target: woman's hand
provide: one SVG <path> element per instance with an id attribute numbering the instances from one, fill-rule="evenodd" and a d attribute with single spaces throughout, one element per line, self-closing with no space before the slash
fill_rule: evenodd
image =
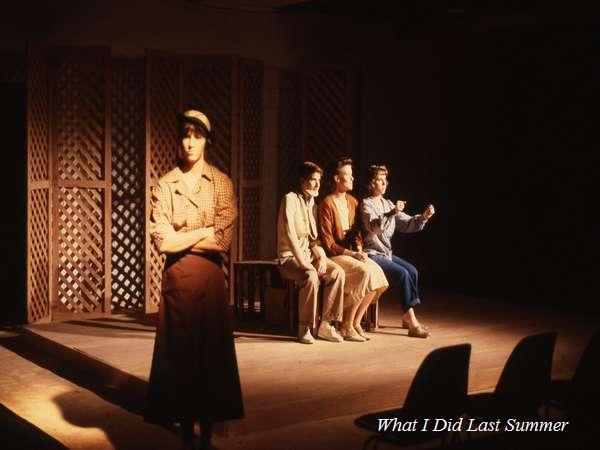
<path id="1" fill-rule="evenodd" d="M 426 220 L 430 219 L 435 213 L 435 209 L 433 205 L 431 204 L 429 204 L 425 209 L 423 213 L 422 214 L 423 218 Z"/>
<path id="2" fill-rule="evenodd" d="M 395 212 L 396 213 L 401 212 L 404 210 L 406 203 L 406 201 L 398 200 L 397 200 L 394 208 Z"/>
<path id="3" fill-rule="evenodd" d="M 323 276 L 326 272 L 327 266 L 326 259 L 324 258 L 318 258 L 316 262 L 316 267 L 317 273 L 319 276 Z"/>
<path id="4" fill-rule="evenodd" d="M 299 264 L 302 269 L 303 270 L 307 272 L 313 270 L 315 270 L 315 267 L 311 266 L 313 265 L 303 260 Z"/>
<path id="5" fill-rule="evenodd" d="M 351 256 L 358 260 L 362 262 L 364 262 L 367 260 L 368 256 L 365 252 L 361 251 L 355 251 L 357 252 L 353 252 Z"/>

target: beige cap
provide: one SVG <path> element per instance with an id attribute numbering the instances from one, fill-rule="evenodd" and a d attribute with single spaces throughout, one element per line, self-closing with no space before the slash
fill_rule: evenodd
<path id="1" fill-rule="evenodd" d="M 209 132 L 211 131 L 211 125 L 209 120 L 205 114 L 199 111 L 195 110 L 188 110 L 182 113 L 182 117 L 184 120 L 188 120 L 192 122 L 200 122 L 206 127 Z"/>

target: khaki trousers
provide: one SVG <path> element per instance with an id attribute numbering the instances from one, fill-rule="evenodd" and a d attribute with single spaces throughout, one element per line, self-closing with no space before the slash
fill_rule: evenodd
<path id="1" fill-rule="evenodd" d="M 315 328 L 316 323 L 318 300 L 318 294 L 320 283 L 324 284 L 323 300 L 321 320 L 326 321 L 342 321 L 345 273 L 343 269 L 330 259 L 326 258 L 327 266 L 325 274 L 319 278 L 316 269 L 307 271 L 300 267 L 295 258 L 291 257 L 283 261 L 279 268 L 282 277 L 297 282 L 300 287 L 298 303 L 299 315 L 299 325 Z"/>

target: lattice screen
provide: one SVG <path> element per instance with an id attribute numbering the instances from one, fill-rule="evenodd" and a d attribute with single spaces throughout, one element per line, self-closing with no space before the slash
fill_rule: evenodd
<path id="1" fill-rule="evenodd" d="M 145 69 L 143 60 L 115 60 L 112 64 L 112 87 L 111 92 L 112 132 L 112 206 L 111 210 L 112 222 L 112 245 L 111 264 L 112 284 L 111 307 L 118 310 L 127 309 L 144 310 L 145 256 L 145 169 Z"/>
<path id="2" fill-rule="evenodd" d="M 55 292 L 57 303 L 69 311 L 87 312 L 96 311 L 106 311 L 110 300 L 110 272 L 106 270 L 110 256 L 110 198 L 110 158 L 106 158 L 111 139 L 106 133 L 110 108 L 108 97 L 108 49 L 88 49 L 66 48 L 54 49 L 51 68 L 52 86 L 52 116 L 53 168 L 56 179 L 53 197 L 55 205 L 54 214 L 57 236 L 53 259 L 57 268 Z"/>
<path id="3" fill-rule="evenodd" d="M 306 114 L 305 118 L 306 128 L 305 157 L 325 168 L 332 160 L 342 155 L 352 155 L 353 149 L 348 148 L 347 138 L 349 109 L 347 103 L 348 92 L 347 73 L 344 69 L 320 69 L 309 73 L 306 78 Z"/>
<path id="4" fill-rule="evenodd" d="M 147 124 L 146 159 L 147 163 L 146 180 L 146 220 L 149 220 L 149 196 L 151 188 L 155 185 L 159 178 L 177 165 L 177 122 L 176 115 L 181 109 L 181 64 L 176 57 L 160 54 L 156 52 L 148 52 L 146 56 L 147 83 L 146 88 L 147 104 L 146 116 Z M 147 312 L 157 310 L 160 301 L 162 273 L 165 257 L 159 254 L 146 231 L 146 296 L 145 307 Z"/>
<path id="5" fill-rule="evenodd" d="M 242 60 L 240 66 L 241 142 L 241 159 L 242 163 L 241 178 L 241 185 L 240 220 L 242 248 L 242 259 L 251 260 L 259 258 L 260 244 L 260 213 L 261 209 L 260 196 L 261 157 L 263 120 L 263 64 L 255 61 Z"/>
<path id="6" fill-rule="evenodd" d="M 58 256 L 60 264 L 57 283 L 59 300 L 68 311 L 88 312 L 102 310 L 105 285 L 104 254 L 104 201 L 102 189 L 59 188 L 59 189 L 57 208 L 58 245 Z"/>
<path id="7" fill-rule="evenodd" d="M 278 160 L 278 199 L 282 198 L 286 193 L 295 188 L 297 168 L 303 159 L 303 153 L 302 130 L 303 122 L 302 99 L 302 76 L 300 72 L 289 70 L 281 70 L 279 76 L 278 128 L 279 149 Z"/>
<path id="8" fill-rule="evenodd" d="M 49 168 L 49 113 L 47 73 L 47 67 L 44 55 L 40 50 L 29 47 L 27 61 L 28 72 L 27 77 L 27 175 L 28 194 L 27 223 L 28 228 L 27 241 L 27 319 L 29 323 L 50 318 L 49 263 L 50 259 L 50 184 L 48 180 Z"/>
<path id="9" fill-rule="evenodd" d="M 106 312 L 115 308 L 155 310 L 160 300 L 161 275 L 164 259 L 149 242 L 146 229 L 150 187 L 177 163 L 177 113 L 185 106 L 195 106 L 205 111 L 210 118 L 216 135 L 216 144 L 207 157 L 211 162 L 230 175 L 239 191 L 245 209 L 240 207 L 240 222 L 244 237 L 243 258 L 257 258 L 259 249 L 260 175 L 263 118 L 262 114 L 263 64 L 230 57 L 199 57 L 182 59 L 149 51 L 145 68 L 140 62 L 115 61 L 112 77 L 107 48 L 55 48 L 50 52 L 49 67 L 41 56 L 31 53 L 28 64 L 28 321 L 35 321 L 50 317 L 51 304 L 72 312 Z M 233 239 L 231 257 L 237 259 L 237 239 Z"/>

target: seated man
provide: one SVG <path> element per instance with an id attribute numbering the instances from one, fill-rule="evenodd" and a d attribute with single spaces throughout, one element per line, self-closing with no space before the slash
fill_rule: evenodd
<path id="1" fill-rule="evenodd" d="M 296 281 L 300 285 L 299 300 L 299 316 L 298 341 L 305 344 L 314 344 L 314 339 L 310 330 L 315 327 L 317 311 L 319 284 L 324 283 L 324 291 L 321 320 L 317 334 L 319 338 L 334 342 L 343 342 L 342 338 L 331 323 L 342 319 L 345 272 L 335 263 L 327 258 L 317 238 L 318 232 L 315 217 L 315 199 L 319 192 L 322 169 L 314 163 L 307 161 L 300 166 L 298 174 L 299 185 L 297 191 L 287 193 L 282 200 L 278 215 L 277 232 L 277 241 L 279 269 L 282 277 Z"/>

